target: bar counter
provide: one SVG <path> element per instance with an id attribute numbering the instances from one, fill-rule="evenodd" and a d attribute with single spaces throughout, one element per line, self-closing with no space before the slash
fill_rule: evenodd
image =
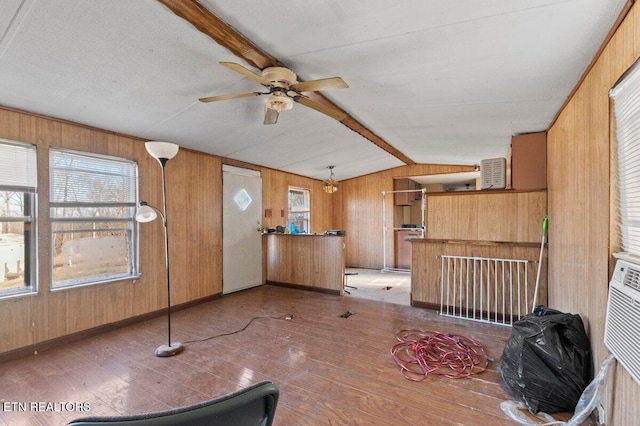
<path id="1" fill-rule="evenodd" d="M 343 283 L 346 259 L 345 244 L 344 236 L 313 234 L 273 234 L 266 234 L 266 254 L 267 284 L 279 285 L 340 295 L 343 295 Z"/>

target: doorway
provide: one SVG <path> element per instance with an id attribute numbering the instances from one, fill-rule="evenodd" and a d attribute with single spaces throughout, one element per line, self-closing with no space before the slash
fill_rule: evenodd
<path id="1" fill-rule="evenodd" d="M 223 164 L 222 169 L 223 216 L 222 221 L 223 227 L 222 250 L 223 256 L 222 279 L 222 293 L 226 294 L 263 284 L 262 263 L 261 213 L 262 209 L 262 183 L 260 171 L 231 166 Z"/>
<path id="2" fill-rule="evenodd" d="M 349 275 L 345 275 L 345 296 L 350 297 L 404 305 L 410 305 L 411 297 L 411 275 L 407 273 L 390 271 L 384 272 L 380 270 L 357 268 L 348 268 L 344 271 Z"/>

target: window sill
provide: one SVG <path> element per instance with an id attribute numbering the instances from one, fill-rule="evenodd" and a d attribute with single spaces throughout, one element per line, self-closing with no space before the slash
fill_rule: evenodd
<path id="1" fill-rule="evenodd" d="M 6 300 L 16 299 L 18 298 L 25 297 L 34 296 L 38 294 L 37 290 L 33 291 L 15 292 L 12 292 L 14 293 L 8 292 L 0 295 L 0 302 Z"/>
<path id="2" fill-rule="evenodd" d="M 124 277 L 120 277 L 109 279 L 102 280 L 98 281 L 87 282 L 75 284 L 61 285 L 57 287 L 52 287 L 50 291 L 55 292 L 69 290 L 91 286 L 130 281 L 135 284 L 142 274 L 138 273 L 137 274 Z"/>

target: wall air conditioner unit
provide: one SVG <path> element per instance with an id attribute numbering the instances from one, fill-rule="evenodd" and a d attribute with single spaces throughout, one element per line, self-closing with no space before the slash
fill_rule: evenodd
<path id="1" fill-rule="evenodd" d="M 481 189 L 504 189 L 506 186 L 506 158 L 495 158 L 493 159 L 486 159 L 481 161 Z"/>
<path id="2" fill-rule="evenodd" d="M 631 375 L 636 382 L 640 385 L 640 263 L 630 263 L 627 259 L 632 259 L 625 255 L 616 255 L 618 258 L 613 276 L 610 283 L 605 326 L 605 334 L 604 341 L 605 345 L 618 361 Z M 634 262 L 640 261 L 633 259 Z"/>

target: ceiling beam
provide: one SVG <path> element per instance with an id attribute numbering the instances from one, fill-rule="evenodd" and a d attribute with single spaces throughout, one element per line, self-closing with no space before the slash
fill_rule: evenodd
<path id="1" fill-rule="evenodd" d="M 241 34 L 222 20 L 196 0 L 156 0 L 167 7 L 178 16 L 190 23 L 198 30 L 211 38 L 216 42 L 227 49 L 250 65 L 261 70 L 272 66 L 287 67 L 275 58 L 262 50 Z M 306 95 L 316 101 L 334 107 L 348 115 L 341 123 L 395 157 L 407 165 L 412 165 L 416 163 L 358 121 L 319 92 L 311 92 Z"/>

